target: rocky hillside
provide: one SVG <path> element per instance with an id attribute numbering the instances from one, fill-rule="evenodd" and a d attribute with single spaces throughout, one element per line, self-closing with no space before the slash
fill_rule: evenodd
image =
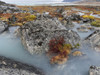
<path id="1" fill-rule="evenodd" d="M 4 2 L 0 1 L 0 11 L 1 15 L 3 13 L 16 13 L 21 11 L 20 8 L 17 7 L 17 6 L 10 4 L 8 4 Z"/>

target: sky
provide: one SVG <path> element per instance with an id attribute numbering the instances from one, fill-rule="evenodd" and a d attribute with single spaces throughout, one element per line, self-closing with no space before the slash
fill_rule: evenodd
<path id="1" fill-rule="evenodd" d="M 45 4 L 54 3 L 60 3 L 64 1 L 66 2 L 66 1 L 70 2 L 71 1 L 78 1 L 76 0 L 0 0 L 5 2 L 8 3 L 20 5 L 26 5 L 39 4 L 44 4 L 47 3 Z"/>
<path id="2" fill-rule="evenodd" d="M 16 1 L 14 2 L 18 1 L 16 2 L 21 1 L 22 2 L 23 1 L 28 2 L 26 1 L 33 2 L 62 2 L 64 0 L 0 0 L 3 1 L 8 2 L 12 2 Z"/>

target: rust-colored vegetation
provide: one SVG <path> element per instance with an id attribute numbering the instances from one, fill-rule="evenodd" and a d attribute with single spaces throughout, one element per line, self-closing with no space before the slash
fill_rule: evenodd
<path id="1" fill-rule="evenodd" d="M 36 19 L 36 16 L 29 13 L 19 13 L 15 14 L 0 14 L 0 20 L 8 22 L 8 24 L 12 25 L 13 26 L 17 26 L 15 25 L 21 26 L 25 23 L 29 21 L 32 21 Z M 16 17 L 16 21 L 15 19 Z"/>
<path id="2" fill-rule="evenodd" d="M 50 63 L 53 64 L 62 64 L 66 62 L 68 58 L 69 53 L 70 54 L 72 46 L 70 44 L 66 44 L 63 36 L 59 36 L 59 37 L 54 38 L 50 40 L 49 45 L 49 50 L 48 54 L 52 56 L 51 60 L 50 58 Z"/>

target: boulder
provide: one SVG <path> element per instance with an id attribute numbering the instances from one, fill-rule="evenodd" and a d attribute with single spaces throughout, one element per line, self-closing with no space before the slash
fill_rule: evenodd
<path id="1" fill-rule="evenodd" d="M 69 16 L 67 19 L 66 17 L 63 21 L 62 19 L 62 24 L 68 29 L 72 29 L 74 27 L 74 23 L 73 25 L 71 18 Z"/>
<path id="2" fill-rule="evenodd" d="M 0 75 L 45 75 L 42 70 L 33 66 L 22 63 L 12 60 L 2 56 L 0 56 Z"/>
<path id="3" fill-rule="evenodd" d="M 0 21 L 0 33 L 1 33 L 8 29 L 8 24 L 4 23 L 6 22 Z"/>
<path id="4" fill-rule="evenodd" d="M 100 52 L 100 30 L 97 30 L 95 31 L 86 38 L 84 39 L 90 41 L 91 44 L 95 50 Z"/>
<path id="5" fill-rule="evenodd" d="M 41 18 L 43 19 L 38 19 L 34 21 L 26 23 L 26 24 L 21 27 L 19 31 L 20 31 L 21 35 L 20 33 L 21 39 L 23 44 L 31 54 L 35 54 L 34 53 L 38 54 L 47 52 L 49 49 L 49 48 L 48 44 L 51 39 L 55 37 L 64 36 L 65 42 L 71 44 L 72 46 L 80 42 L 80 38 L 78 34 L 75 32 L 71 30 L 67 30 L 60 22 L 59 20 L 52 18 L 53 19 L 47 18 Z"/>
<path id="6" fill-rule="evenodd" d="M 17 7 L 17 6 L 5 3 L 0 1 L 0 13 L 13 13 L 17 12 L 17 13 L 21 11 L 20 8 Z"/>
<path id="7" fill-rule="evenodd" d="M 56 11 L 58 13 L 63 13 L 64 12 L 64 8 L 63 7 L 61 8 L 57 8 Z"/>
<path id="8" fill-rule="evenodd" d="M 77 21 L 81 20 L 81 16 L 77 14 L 74 14 L 74 13 L 70 15 L 71 20 L 76 20 Z"/>
<path id="9" fill-rule="evenodd" d="M 89 75 L 100 75 L 100 67 L 92 66 L 91 66 L 89 70 Z"/>
<path id="10" fill-rule="evenodd" d="M 41 14 L 39 13 L 36 14 L 38 20 L 39 18 L 39 20 L 42 19 L 49 19 L 47 18 L 51 19 L 52 18 L 51 14 L 50 16 L 48 12 L 45 12 Z"/>

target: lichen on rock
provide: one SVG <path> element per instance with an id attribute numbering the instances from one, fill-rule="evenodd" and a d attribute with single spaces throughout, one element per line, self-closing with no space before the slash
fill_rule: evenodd
<path id="1" fill-rule="evenodd" d="M 75 51 L 75 53 L 74 51 L 72 55 L 75 56 L 82 56 L 83 54 L 83 53 L 79 51 Z"/>
<path id="2" fill-rule="evenodd" d="M 23 45 L 24 45 L 31 54 L 35 54 L 34 53 L 38 54 L 47 52 L 49 49 L 49 48 L 48 44 L 51 39 L 51 38 L 59 36 L 64 36 L 65 40 L 65 42 L 72 45 L 73 46 L 78 43 L 80 42 L 80 38 L 78 34 L 75 32 L 71 30 L 67 30 L 60 22 L 60 21 L 55 18 L 47 17 L 47 16 L 45 17 L 41 16 L 40 18 L 35 20 L 35 21 L 28 22 L 20 28 L 20 33 Z"/>

